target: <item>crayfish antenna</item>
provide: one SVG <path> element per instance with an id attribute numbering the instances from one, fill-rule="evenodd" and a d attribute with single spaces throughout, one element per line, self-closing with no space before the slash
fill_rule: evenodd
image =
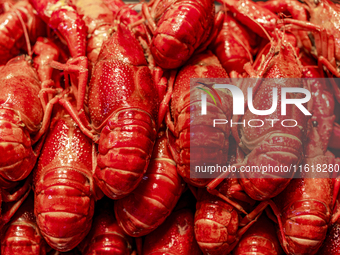
<path id="1" fill-rule="evenodd" d="M 149 11 L 149 6 L 148 8 L 147 4 L 143 4 L 142 7 L 142 14 L 143 12 L 144 22 L 145 20 L 147 21 L 147 25 L 150 30 L 153 35 L 157 27 L 152 17 L 150 12 Z"/>
<path id="2" fill-rule="evenodd" d="M 267 37 L 270 42 L 273 43 L 273 39 L 268 33 L 264 27 L 258 22 L 254 19 L 249 16 L 248 17 L 248 18 L 258 25 L 260 28 L 264 33 Z"/>
<path id="3" fill-rule="evenodd" d="M 18 17 L 23 28 L 25 39 L 27 47 L 28 54 L 32 59 L 32 51 L 29 37 L 26 26 L 20 14 L 16 9 L 15 12 L 15 13 Z"/>

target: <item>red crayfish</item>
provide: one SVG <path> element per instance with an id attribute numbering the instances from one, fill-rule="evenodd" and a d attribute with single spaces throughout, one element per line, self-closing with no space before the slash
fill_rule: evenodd
<path id="1" fill-rule="evenodd" d="M 126 197 L 119 200 L 114 204 L 114 210 L 118 223 L 126 233 L 132 236 L 142 236 L 148 234 L 159 226 L 171 212 L 175 206 L 184 188 L 184 184 L 181 178 L 177 173 L 176 164 L 173 160 L 167 144 L 167 140 L 164 131 L 161 131 L 157 140 L 149 167 L 138 187 Z"/>
<path id="2" fill-rule="evenodd" d="M 156 86 L 146 62 L 142 49 L 135 37 L 124 25 L 119 25 L 116 32 L 104 43 L 97 62 L 94 67 L 89 90 L 89 109 L 93 127 L 96 132 L 100 133 L 96 171 L 94 177 L 98 185 L 106 195 L 113 199 L 118 199 L 126 195 L 136 188 L 148 166 L 155 141 L 157 132 L 157 117 L 159 104 Z"/>
<path id="3" fill-rule="evenodd" d="M 215 15 L 214 1 L 210 0 L 161 0 L 159 1 L 153 1 L 151 7 L 151 12 L 149 12 L 148 6 L 144 3 L 142 11 L 147 21 L 148 27 L 152 34 L 152 39 L 150 49 L 157 65 L 163 68 L 169 69 L 178 68 L 186 62 L 198 48 L 203 49 L 207 46 L 215 36 L 223 20 L 223 15 Z"/>
<path id="4" fill-rule="evenodd" d="M 190 152 L 193 148 L 202 146 L 202 135 L 208 139 L 204 143 L 206 148 L 213 148 L 213 150 L 201 151 L 195 152 L 195 157 L 199 158 L 203 157 L 206 161 L 222 164 L 227 161 L 229 142 L 230 127 L 226 125 L 222 126 L 216 133 L 216 129 L 198 121 L 190 124 L 190 115 L 195 116 L 199 114 L 201 110 L 200 103 L 200 91 L 197 87 L 211 89 L 203 84 L 196 83 L 194 88 L 190 88 L 190 78 L 227 78 L 228 75 L 219 62 L 217 58 L 209 50 L 208 52 L 193 56 L 185 66 L 181 69 L 176 78 L 171 103 L 171 114 L 174 121 L 171 120 L 170 111 L 166 119 L 168 130 L 168 137 L 170 149 L 173 157 L 177 164 L 177 171 L 187 183 L 200 187 L 204 187 L 209 181 L 209 179 L 197 178 L 190 178 L 190 159 L 192 159 Z M 221 98 L 221 103 L 215 104 L 212 99 L 208 98 L 209 106 L 208 111 L 216 114 L 208 117 L 214 119 L 230 119 L 231 115 L 231 95 L 218 90 Z M 190 138 L 191 132 L 193 136 Z"/>

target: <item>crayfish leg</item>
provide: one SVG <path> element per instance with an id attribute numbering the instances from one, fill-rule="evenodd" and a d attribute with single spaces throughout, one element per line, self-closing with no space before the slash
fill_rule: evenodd
<path id="1" fill-rule="evenodd" d="M 17 200 L 14 204 L 10 206 L 10 207 L 2 216 L 0 223 L 0 229 L 7 223 L 9 222 L 12 217 L 19 208 L 23 203 L 29 194 L 31 190 L 31 184 L 32 178 L 28 177 L 25 182 L 22 188 L 18 189 L 20 190 L 16 192 L 10 197 L 7 197 L 4 201 L 7 199 L 8 201 L 12 200 L 13 201 Z M 4 195 L 2 191 L 2 196 Z"/>
<path id="2" fill-rule="evenodd" d="M 340 72 L 333 66 L 329 60 L 322 56 L 321 55 L 318 59 L 319 65 L 323 65 L 324 66 L 334 75 L 339 78 L 340 76 Z M 337 92 L 339 93 L 338 90 Z"/>
<path id="3" fill-rule="evenodd" d="M 65 64 L 57 63 L 59 62 L 53 61 L 51 62 L 51 66 L 55 68 L 60 70 L 64 70 L 66 76 L 70 73 L 75 73 L 79 75 L 78 80 L 78 86 L 75 86 L 74 82 L 70 83 L 72 84 L 72 91 L 74 94 L 76 98 L 77 102 L 77 109 L 78 113 L 83 108 L 85 97 L 87 81 L 88 81 L 88 62 L 86 57 L 76 57 L 78 58 L 71 59 Z"/>
<path id="4" fill-rule="evenodd" d="M 171 71 L 171 72 L 168 84 L 168 88 L 167 91 L 163 97 L 163 95 L 159 93 L 159 97 L 161 101 L 162 100 L 160 104 L 158 116 L 158 128 L 160 128 L 162 122 L 163 122 L 165 115 L 166 115 L 169 108 L 169 104 L 171 97 L 173 93 L 174 84 L 177 72 L 176 70 Z M 157 87 L 159 88 L 163 86 L 165 77 L 164 77 L 158 82 Z"/>
<path id="5" fill-rule="evenodd" d="M 246 232 L 251 225 L 255 223 L 258 218 L 261 214 L 263 210 L 267 209 L 268 205 L 269 205 L 272 210 L 277 218 L 277 222 L 279 226 L 279 229 L 282 240 L 282 245 L 286 253 L 289 254 L 287 247 L 288 247 L 288 243 L 285 236 L 283 229 L 283 226 L 281 218 L 281 214 L 278 208 L 275 203 L 271 200 L 270 199 L 260 203 L 252 212 L 247 215 L 240 221 L 240 226 L 244 225 L 246 226 L 239 230 L 238 235 L 241 236 Z"/>

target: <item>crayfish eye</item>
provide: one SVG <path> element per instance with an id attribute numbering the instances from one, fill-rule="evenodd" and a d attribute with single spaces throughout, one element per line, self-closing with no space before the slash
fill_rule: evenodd
<path id="1" fill-rule="evenodd" d="M 314 2 L 317 6 L 319 4 L 319 0 L 314 0 Z"/>
<path id="2" fill-rule="evenodd" d="M 317 127 L 318 126 L 318 122 L 316 121 L 312 121 L 312 123 L 313 127 Z"/>
<path id="3" fill-rule="evenodd" d="M 117 31 L 117 27 L 112 27 L 108 29 L 108 33 L 110 36 Z"/>

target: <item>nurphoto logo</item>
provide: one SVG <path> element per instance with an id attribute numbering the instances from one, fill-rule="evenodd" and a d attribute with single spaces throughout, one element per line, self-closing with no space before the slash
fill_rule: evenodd
<path id="1" fill-rule="evenodd" d="M 285 87 L 281 89 L 281 115 L 286 115 L 286 108 L 288 104 L 295 105 L 299 109 L 306 115 L 312 115 L 306 108 L 303 104 L 308 102 L 311 98 L 311 92 L 304 88 Z M 225 84 L 216 84 L 210 87 L 211 91 L 212 89 L 219 99 L 219 101 L 222 105 L 222 103 L 217 91 L 214 89 L 228 89 L 232 93 L 233 101 L 233 115 L 244 115 L 245 102 L 245 98 L 242 90 L 235 85 Z M 271 108 L 266 110 L 258 110 L 254 108 L 253 103 L 253 88 L 248 86 L 247 91 L 247 105 L 249 110 L 254 114 L 262 116 L 269 115 L 275 112 L 277 108 L 278 102 L 278 89 L 274 87 L 272 90 L 273 99 Z M 202 115 L 207 115 L 207 94 L 212 98 L 216 105 L 216 101 L 213 95 L 207 90 L 198 86 L 197 89 L 200 89 L 207 93 L 206 95 L 202 93 L 201 97 Z M 287 93 L 301 93 L 306 96 L 303 98 L 294 98 L 296 99 L 287 98 Z M 203 83 L 200 82 L 200 84 L 207 86 Z"/>

